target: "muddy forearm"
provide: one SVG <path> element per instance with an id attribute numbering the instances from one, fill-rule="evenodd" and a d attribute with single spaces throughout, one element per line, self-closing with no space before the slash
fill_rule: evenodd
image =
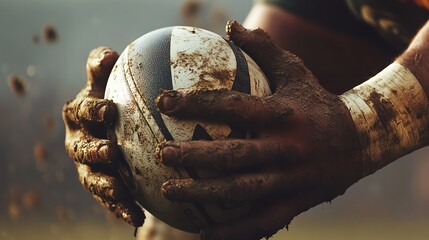
<path id="1" fill-rule="evenodd" d="M 362 84 L 341 95 L 342 100 L 349 110 L 357 131 L 362 151 L 362 158 L 364 169 L 364 176 L 369 175 L 393 161 L 407 154 L 429 144 L 429 103 L 428 99 L 429 87 L 429 24 L 427 23 L 416 36 L 406 51 L 393 63 L 378 74 Z"/>

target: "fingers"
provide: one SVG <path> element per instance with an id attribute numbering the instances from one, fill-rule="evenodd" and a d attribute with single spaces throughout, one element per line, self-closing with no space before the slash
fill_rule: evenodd
<path id="1" fill-rule="evenodd" d="M 287 195 L 290 191 L 308 187 L 313 184 L 307 176 L 313 176 L 306 170 L 294 170 L 287 174 L 280 172 L 258 173 L 243 174 L 233 177 L 228 177 L 216 179 L 176 179 L 167 181 L 162 185 L 161 190 L 164 196 L 171 200 L 182 202 L 205 202 L 221 204 L 233 205 L 242 203 L 246 201 L 258 200 L 273 196 L 278 197 Z"/>
<path id="2" fill-rule="evenodd" d="M 87 68 L 87 84 L 77 96 L 75 99 L 66 103 L 63 108 L 63 118 L 68 128 L 74 126 L 79 127 L 81 121 L 93 121 L 98 122 L 113 123 L 113 121 L 116 117 L 117 111 L 115 106 L 112 101 L 106 100 L 102 100 L 109 75 L 118 57 L 117 53 L 111 49 L 106 47 L 99 47 L 99 48 L 92 50 L 89 55 L 86 68 Z"/>
<path id="3" fill-rule="evenodd" d="M 127 189 L 124 185 L 121 180 L 113 176 L 105 175 L 101 173 L 93 172 L 89 166 L 82 164 L 76 163 L 76 167 L 78 171 L 79 180 L 84 187 L 93 194 L 94 198 L 103 206 L 111 211 L 118 217 L 123 219 L 130 224 L 137 227 L 142 225 L 144 220 L 144 214 L 142 210 L 134 201 L 130 193 L 125 189 Z"/>
<path id="4" fill-rule="evenodd" d="M 90 96 L 98 98 L 103 98 L 105 89 L 107 83 L 108 77 L 111 71 L 119 56 L 118 53 L 109 48 L 105 47 L 99 47 L 91 51 L 88 58 L 86 67 L 87 71 L 87 77 L 88 83 L 87 88 L 82 91 L 80 95 L 86 96 Z"/>
<path id="5" fill-rule="evenodd" d="M 224 90 L 173 90 L 163 92 L 156 100 L 157 107 L 164 113 L 170 116 L 189 119 L 196 119 L 210 121 L 216 121 L 225 122 L 233 124 L 240 124 L 241 126 L 250 127 L 260 126 L 268 123 L 273 124 L 284 122 L 292 113 L 292 109 L 285 104 L 279 106 L 269 98 L 263 98 L 234 91 Z"/>
<path id="6" fill-rule="evenodd" d="M 139 227 L 143 225 L 145 218 L 144 212 L 143 212 L 142 208 L 137 205 L 133 200 L 129 200 L 115 203 L 109 202 L 95 195 L 92 196 L 105 208 L 108 209 L 113 213 L 115 214 L 115 216 L 122 219 L 129 224 L 135 227 Z"/>
<path id="7" fill-rule="evenodd" d="M 98 135 L 105 136 L 105 126 L 99 123 L 109 124 L 113 124 L 117 116 L 117 110 L 112 101 L 103 99 L 105 89 L 109 75 L 115 63 L 118 58 L 118 54 L 109 48 L 101 47 L 91 51 L 89 55 L 86 67 L 88 81 L 86 87 L 79 93 L 75 99 L 65 104 L 63 108 L 63 117 L 66 127 L 66 139 L 65 143 L 66 149 L 71 158 L 74 159 L 77 168 L 80 181 L 85 188 L 90 191 L 98 202 L 110 210 L 130 224 L 137 227 L 142 225 L 144 220 L 144 214 L 142 210 L 134 201 L 121 180 L 113 176 L 109 176 L 100 172 L 93 172 L 90 166 L 94 167 L 98 167 L 106 172 L 112 171 L 115 161 L 118 156 L 118 149 L 115 143 L 111 141 L 94 137 Z"/>
<path id="8" fill-rule="evenodd" d="M 102 139 L 98 139 L 84 133 L 80 132 L 72 133 L 67 132 L 65 144 L 66 150 L 71 158 L 80 163 L 95 167 L 102 167 L 107 170 L 108 169 L 112 169 L 115 165 L 115 160 L 118 156 L 119 150 L 117 146 L 113 141 Z"/>
<path id="9" fill-rule="evenodd" d="M 254 214 L 244 219 L 224 225 L 211 227 L 203 230 L 201 234 L 201 239 L 206 240 L 216 240 L 220 239 L 227 240 L 258 240 L 265 237 L 267 238 L 275 234 L 279 230 L 286 227 L 292 220 L 296 216 L 301 213 L 322 202 L 319 197 L 321 193 L 319 190 L 309 189 L 308 191 L 297 194 L 295 198 L 286 198 L 281 200 L 274 204 L 261 204 L 259 209 L 255 209 Z"/>
<path id="10" fill-rule="evenodd" d="M 253 30 L 245 29 L 241 24 L 234 20 L 229 20 L 226 26 L 226 34 L 227 38 L 235 43 L 239 47 L 247 53 L 262 67 L 271 65 L 271 63 L 275 63 L 281 56 L 282 49 L 275 45 L 268 34 L 260 28 Z"/>
<path id="11" fill-rule="evenodd" d="M 227 172 L 232 170 L 266 166 L 282 160 L 282 164 L 299 161 L 302 155 L 300 147 L 292 143 L 289 145 L 274 139 L 227 139 L 223 140 L 206 141 L 202 140 L 198 141 L 176 142 L 166 142 L 161 144 L 158 149 L 159 159 L 163 164 L 175 167 L 179 166 L 186 167 L 205 168 L 215 170 L 222 172 Z"/>
<path id="12" fill-rule="evenodd" d="M 270 81 L 275 90 L 283 86 L 289 82 L 301 81 L 306 76 L 310 73 L 303 64 L 302 60 L 290 52 L 282 49 L 273 42 L 268 34 L 259 28 L 255 30 L 249 30 L 245 28 L 235 20 L 230 20 L 226 26 L 226 32 L 227 38 L 231 40 L 253 58 L 258 65 L 259 65 Z"/>
<path id="13" fill-rule="evenodd" d="M 109 124 L 113 124 L 118 114 L 116 106 L 111 100 L 92 98 L 91 97 L 83 98 L 79 97 L 75 99 L 66 103 L 63 108 L 63 116 L 65 124 L 74 123 L 70 125 L 74 125 L 79 126 L 88 122 L 102 123 Z"/>
<path id="14" fill-rule="evenodd" d="M 116 202 L 120 200 L 131 199 L 131 196 L 126 187 L 121 180 L 116 177 L 103 174 L 99 172 L 95 172 L 88 166 L 84 164 L 76 163 L 76 167 L 78 172 L 79 179 L 84 188 L 91 192 L 93 194 L 102 197 L 102 198 L 112 202 Z"/>

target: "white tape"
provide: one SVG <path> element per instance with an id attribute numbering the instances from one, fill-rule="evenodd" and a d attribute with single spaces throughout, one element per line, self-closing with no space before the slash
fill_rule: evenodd
<path id="1" fill-rule="evenodd" d="M 406 68 L 398 63 L 393 63 L 378 74 L 367 81 L 340 96 L 341 99 L 348 108 L 355 124 L 362 150 L 364 176 L 368 175 L 383 167 L 392 161 L 423 146 L 428 134 L 428 112 L 429 106 L 427 96 L 419 83 L 413 74 Z"/>

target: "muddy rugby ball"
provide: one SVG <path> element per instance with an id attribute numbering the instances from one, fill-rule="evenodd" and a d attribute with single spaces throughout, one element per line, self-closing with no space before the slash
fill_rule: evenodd
<path id="1" fill-rule="evenodd" d="M 176 26 L 159 29 L 145 34 L 126 47 L 113 68 L 106 87 L 105 98 L 113 100 L 119 111 L 119 118 L 110 134 L 117 142 L 123 154 L 123 159 L 119 166 L 122 177 L 138 202 L 147 210 L 162 221 L 176 228 L 190 232 L 198 232 L 203 227 L 214 224 L 225 223 L 245 214 L 249 210 L 244 206 L 221 206 L 214 204 L 201 205 L 190 203 L 181 203 L 168 200 L 161 195 L 160 188 L 165 181 L 174 178 L 202 178 L 213 177 L 214 173 L 201 172 L 190 168 L 170 168 L 157 163 L 155 153 L 157 145 L 163 141 L 174 140 L 179 141 L 188 140 L 236 138 L 246 138 L 246 131 L 242 129 L 234 129 L 227 125 L 213 124 L 194 121 L 180 121 L 162 114 L 156 110 L 155 100 L 162 90 L 205 87 L 214 89 L 225 88 L 259 96 L 266 96 L 271 94 L 269 83 L 261 70 L 249 56 L 231 42 L 212 32 L 193 27 Z"/>

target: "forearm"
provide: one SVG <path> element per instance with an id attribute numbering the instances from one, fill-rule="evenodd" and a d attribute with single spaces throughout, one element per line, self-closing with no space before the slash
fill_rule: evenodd
<path id="1" fill-rule="evenodd" d="M 278 46 L 299 56 L 318 79 L 322 86 L 331 92 L 337 94 L 342 93 L 364 81 L 368 76 L 372 76 L 389 63 L 398 54 L 389 51 L 384 41 L 376 41 L 373 36 L 368 34 L 355 36 L 350 36 L 327 28 L 297 16 L 276 6 L 265 4 L 255 4 L 243 25 L 250 29 L 262 28 Z M 354 26 L 349 26 L 351 30 Z"/>
<path id="2" fill-rule="evenodd" d="M 409 48 L 389 66 L 381 72 L 369 80 L 347 92 L 340 97 L 349 110 L 354 123 L 362 150 L 362 156 L 364 172 L 364 176 L 372 173 L 404 155 L 429 144 L 429 102 L 427 97 L 429 92 L 429 53 L 428 49 L 429 37 L 429 24 L 426 24 L 411 43 Z"/>
<path id="3" fill-rule="evenodd" d="M 429 96 L 429 20 L 420 30 L 414 38 L 404 53 L 396 59 L 396 61 L 409 69 L 414 75 L 417 79 L 424 90 L 427 96 Z"/>

